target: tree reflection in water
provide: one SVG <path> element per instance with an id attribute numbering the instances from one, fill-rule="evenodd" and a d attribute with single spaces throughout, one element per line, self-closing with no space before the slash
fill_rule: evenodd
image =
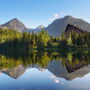
<path id="1" fill-rule="evenodd" d="M 25 55 L 22 51 L 22 53 L 18 52 L 16 53 L 14 52 L 13 54 L 6 52 L 0 54 L 0 70 L 1 72 L 6 74 L 16 79 L 18 78 L 25 72 L 26 68 L 30 67 L 34 68 L 38 68 L 40 70 L 48 69 L 51 72 L 56 76 L 58 77 L 62 77 L 68 80 L 71 80 L 75 78 L 75 77 L 79 77 L 83 76 L 88 73 L 90 72 L 90 70 L 88 69 L 90 62 L 90 51 L 86 50 L 82 51 L 67 51 L 51 52 L 41 52 L 35 51 L 25 52 Z"/>

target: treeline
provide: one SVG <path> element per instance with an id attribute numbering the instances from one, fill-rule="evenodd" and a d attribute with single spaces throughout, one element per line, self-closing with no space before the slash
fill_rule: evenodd
<path id="1" fill-rule="evenodd" d="M 56 50 L 63 49 L 67 49 L 71 47 L 76 47 L 83 48 L 81 47 L 90 48 L 90 32 L 86 32 L 82 34 L 74 33 L 69 33 L 68 37 L 66 37 L 66 33 L 63 33 L 61 37 L 53 37 L 49 36 L 48 32 L 43 30 L 42 31 L 38 33 L 33 33 L 35 32 L 30 33 L 26 32 L 22 33 L 12 30 L 0 30 L 0 51 L 9 51 L 11 50 L 12 52 L 17 51 L 24 51 L 28 50 L 28 51 L 33 49 L 42 50 Z"/>
<path id="2" fill-rule="evenodd" d="M 59 48 L 60 42 L 60 37 L 53 37 L 49 36 L 48 32 L 43 30 L 41 32 L 37 33 L 32 33 L 34 32 L 30 33 L 26 32 L 22 33 L 12 30 L 0 30 L 0 46 L 1 50 L 0 48 L 1 51 L 12 50 L 12 52 L 15 50 L 20 50 L 18 51 L 25 50 L 23 51 L 28 50 L 34 49 L 41 50 L 47 50 Z"/>
<path id="3" fill-rule="evenodd" d="M 4 52 L 3 55 L 0 55 L 0 69 L 4 69 L 5 70 L 7 68 L 12 68 L 16 67 L 20 65 L 24 65 L 26 67 L 31 67 L 35 65 L 40 66 L 42 68 L 47 68 L 48 64 L 54 60 L 60 61 L 59 60 L 63 63 L 61 64 L 66 67 L 68 65 L 75 69 L 75 67 L 76 69 L 78 64 L 78 67 L 82 67 L 90 65 L 90 51 L 84 50 L 86 51 L 76 51 L 76 50 L 72 52 L 61 52 L 63 51 L 59 52 L 41 52 L 33 51 L 27 54 L 28 55 L 20 54 L 19 52 L 15 52 L 18 53 L 18 56 L 13 55 L 12 57 L 11 54 L 12 53 L 7 53 L 7 56 Z"/>
<path id="4" fill-rule="evenodd" d="M 73 47 L 78 48 L 76 47 L 83 48 L 81 47 L 86 48 L 90 48 L 90 32 L 86 32 L 86 31 L 82 33 L 74 32 L 73 31 L 71 32 L 67 35 L 67 33 L 62 36 L 62 40 L 66 40 L 66 41 L 69 46 L 69 47 Z"/>

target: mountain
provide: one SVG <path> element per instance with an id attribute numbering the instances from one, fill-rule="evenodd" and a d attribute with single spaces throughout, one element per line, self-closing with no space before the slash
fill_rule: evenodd
<path id="1" fill-rule="evenodd" d="M 21 21 L 16 18 L 13 19 L 4 24 L 0 25 L 0 29 L 5 29 L 16 30 L 20 32 L 32 32 L 32 31 L 36 33 L 36 32 L 40 32 L 42 30 L 48 30 L 49 34 L 52 36 L 61 36 L 61 34 L 63 31 L 64 33 L 68 24 L 75 25 L 75 26 L 87 31 L 90 31 L 90 24 L 82 19 L 71 17 L 73 16 L 66 16 L 63 18 L 61 18 L 54 21 L 54 22 L 49 25 L 48 25 L 47 29 L 45 26 L 41 25 L 38 27 L 34 29 L 32 29 L 26 28 L 26 27 Z"/>
<path id="2" fill-rule="evenodd" d="M 19 20 L 16 18 L 13 19 L 4 24 L 0 26 L 0 29 L 4 29 L 17 30 L 20 32 L 22 32 L 26 30 L 27 29 L 25 25 Z"/>
<path id="3" fill-rule="evenodd" d="M 39 26 L 35 29 L 41 30 L 45 29 L 45 26 L 41 25 Z"/>
<path id="4" fill-rule="evenodd" d="M 3 73 L 15 79 L 19 78 L 25 71 L 27 69 L 22 65 L 17 66 L 19 67 L 12 68 L 4 71 L 0 71 Z"/>
<path id="5" fill-rule="evenodd" d="M 38 26 L 37 28 L 33 29 L 27 29 L 27 32 L 32 32 L 32 31 L 36 33 L 36 32 L 40 32 L 41 30 L 45 30 L 46 27 L 42 25 Z"/>
<path id="6" fill-rule="evenodd" d="M 48 30 L 49 34 L 52 36 L 61 36 L 61 33 L 64 32 L 65 32 L 65 30 L 68 24 L 72 24 L 84 30 L 89 31 L 90 31 L 90 24 L 82 19 L 71 17 L 73 16 L 64 16 L 66 17 L 62 18 L 56 20 L 47 27 L 46 30 Z"/>
<path id="7" fill-rule="evenodd" d="M 84 35 L 88 32 L 74 25 L 72 25 L 68 24 L 64 34 L 64 35 L 67 39 L 70 35 L 71 32 L 73 34 L 71 35 L 76 35 L 76 34 L 80 35 Z"/>
<path id="8" fill-rule="evenodd" d="M 47 69 L 48 67 L 48 72 L 49 70 L 52 74 L 53 72 L 53 76 L 54 75 L 57 77 L 64 78 L 66 80 L 72 80 L 79 77 L 83 77 L 89 73 L 90 73 L 90 65 L 85 65 L 87 66 L 80 64 L 79 63 L 77 67 L 77 64 L 74 69 L 72 64 L 72 66 L 67 63 L 67 65 L 63 66 L 61 61 L 59 60 L 60 61 L 53 60 L 53 61 L 49 63 Z M 68 70 L 67 68 L 68 65 Z M 75 69 L 76 68 L 78 69 Z"/>

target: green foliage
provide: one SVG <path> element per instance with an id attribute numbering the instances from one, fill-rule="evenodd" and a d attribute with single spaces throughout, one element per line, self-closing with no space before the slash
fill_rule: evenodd
<path id="1" fill-rule="evenodd" d="M 72 46 L 72 40 L 71 33 L 69 37 L 67 40 L 67 45 Z"/>
<path id="2" fill-rule="evenodd" d="M 65 35 L 66 36 L 64 32 L 61 37 L 53 37 L 49 36 L 48 32 L 43 30 L 41 32 L 37 33 L 32 33 L 34 32 L 30 33 L 26 32 L 21 33 L 17 31 L 11 30 L 0 30 L 0 50 L 5 52 L 6 51 L 11 51 L 12 49 L 12 52 L 16 50 L 16 51 L 19 50 L 19 51 L 23 50 L 25 52 L 27 50 L 38 49 L 36 50 L 42 51 L 40 50 L 45 50 L 49 49 L 49 50 L 53 48 L 56 49 L 54 48 L 61 49 L 68 49 L 70 47 L 81 47 L 90 48 L 90 32 L 86 32 L 82 34 L 76 33 L 69 33 L 68 37 L 66 39 Z"/>
<path id="3" fill-rule="evenodd" d="M 47 31 L 42 30 L 39 34 L 39 40 L 44 43 L 44 44 L 46 47 L 47 43 L 50 39 L 50 37 Z"/>
<path id="4" fill-rule="evenodd" d="M 1 54 L 0 52 L 0 67 L 1 71 L 4 70 L 10 69 L 11 68 L 18 67 L 20 65 L 24 65 L 26 67 L 35 66 L 33 65 L 37 66 L 40 66 L 42 68 L 46 68 L 51 61 L 56 60 L 62 62 L 63 65 L 70 68 L 70 67 L 74 69 L 72 70 L 77 69 L 82 66 L 82 67 L 90 64 L 90 51 L 87 50 L 83 51 L 76 51 L 76 50 L 72 52 L 67 51 L 51 52 L 44 52 L 34 51 L 34 50 L 30 52 L 26 51 L 28 52 L 23 52 L 19 53 L 19 52 L 15 52 L 13 56 L 11 56 L 11 52 L 9 55 L 9 52 Z M 18 56 L 16 56 L 16 53 L 17 53 Z"/>
<path id="5" fill-rule="evenodd" d="M 69 47 L 76 47 L 76 48 L 79 47 L 79 48 L 83 48 L 84 47 L 84 48 L 90 48 L 90 32 L 83 32 L 83 33 L 79 33 L 77 32 L 77 33 L 71 33 L 69 32 L 69 35 L 67 35 L 67 33 L 66 34 L 63 34 L 63 36 L 62 36 L 62 40 L 64 40 L 65 39 L 66 40 Z M 67 36 L 68 36 L 68 37 Z"/>

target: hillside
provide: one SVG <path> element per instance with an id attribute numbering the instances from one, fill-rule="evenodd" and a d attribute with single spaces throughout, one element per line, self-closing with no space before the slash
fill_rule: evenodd
<path id="1" fill-rule="evenodd" d="M 0 28 L 1 29 L 7 29 L 12 30 L 16 30 L 20 32 L 22 32 L 26 30 L 26 26 L 19 20 L 16 18 L 15 18 L 11 20 L 6 23 L 1 25 Z"/>
<path id="2" fill-rule="evenodd" d="M 64 16 L 66 17 L 62 18 L 56 20 L 47 27 L 46 30 L 48 30 L 49 34 L 52 36 L 61 36 L 61 33 L 64 32 L 65 32 L 65 30 L 68 24 L 72 24 L 84 30 L 89 31 L 90 31 L 90 24 L 83 20 L 78 18 L 75 18 L 71 16 Z"/>

